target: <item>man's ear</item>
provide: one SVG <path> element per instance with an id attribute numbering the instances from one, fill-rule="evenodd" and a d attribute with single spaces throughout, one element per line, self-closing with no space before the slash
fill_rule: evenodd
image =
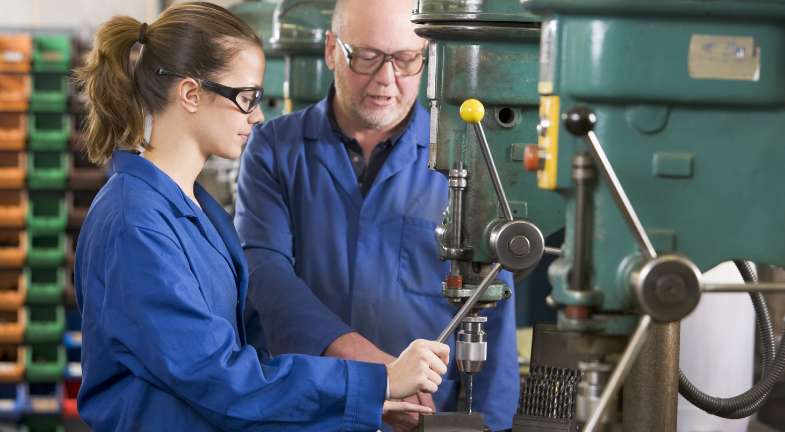
<path id="1" fill-rule="evenodd" d="M 195 113 L 197 110 L 200 103 L 200 87 L 194 79 L 190 78 L 181 81 L 177 88 L 178 101 L 183 108 L 190 113 Z"/>
<path id="2" fill-rule="evenodd" d="M 335 55 L 337 43 L 335 35 L 329 30 L 326 32 L 325 47 L 325 60 L 328 67 L 331 71 L 335 71 L 335 65 L 336 55 Z"/>

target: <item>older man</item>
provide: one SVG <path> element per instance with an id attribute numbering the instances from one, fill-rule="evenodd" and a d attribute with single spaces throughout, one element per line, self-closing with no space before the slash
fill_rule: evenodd
<path id="1" fill-rule="evenodd" d="M 415 34 L 410 20 L 411 0 L 338 0 L 331 30 L 327 35 L 325 57 L 336 78 L 327 98 L 301 111 L 275 119 L 254 129 L 243 158 L 238 190 L 236 225 L 249 263 L 250 279 L 246 320 L 250 339 L 261 348 L 265 342 L 271 354 L 298 353 L 329 356 L 388 364 L 415 338 L 436 338 L 457 311 L 441 298 L 441 281 L 450 267 L 437 259 L 434 231 L 447 205 L 448 190 L 446 177 L 428 169 L 429 115 L 416 101 L 427 43 Z M 474 380 L 475 409 L 486 414 L 486 422 L 493 430 L 510 428 L 519 392 L 513 299 L 487 311 L 488 361 Z M 461 374 L 453 362 L 437 394 L 419 396 L 419 403 L 444 411 L 455 411 Z M 414 417 L 403 413 L 386 417 L 385 421 L 397 429 L 409 429 L 416 425 Z"/>

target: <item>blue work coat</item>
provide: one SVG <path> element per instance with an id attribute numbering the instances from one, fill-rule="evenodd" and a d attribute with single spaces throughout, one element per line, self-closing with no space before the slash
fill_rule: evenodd
<path id="1" fill-rule="evenodd" d="M 385 366 L 334 359 L 295 355 L 281 356 L 263 365 L 255 348 L 246 344 L 242 320 L 247 284 L 247 266 L 230 216 L 197 182 L 193 190 L 202 210 L 186 196 L 173 180 L 141 156 L 115 151 L 113 160 L 116 173 L 95 198 L 81 232 L 76 253 L 75 278 L 78 305 L 83 318 L 83 382 L 77 399 L 81 417 L 95 431 L 295 431 L 376 431 L 381 422 L 381 411 L 387 384 Z"/>
<path id="2" fill-rule="evenodd" d="M 249 264 L 249 303 L 254 306 L 245 312 L 250 344 L 260 345 L 266 342 L 271 354 L 298 353 L 321 355 L 330 343 L 347 332 L 357 332 L 382 350 L 396 357 L 416 338 L 435 340 L 458 310 L 441 297 L 441 281 L 449 272 L 449 263 L 438 261 L 434 230 L 447 207 L 448 189 L 447 178 L 427 168 L 429 154 L 429 115 L 418 103 L 413 120 L 386 160 L 367 196 L 363 198 L 344 145 L 328 125 L 325 100 L 302 110 L 255 127 L 242 159 L 235 224 Z M 487 315 L 488 362 L 474 378 L 474 409 L 486 415 L 486 423 L 495 430 L 509 428 L 518 405 L 519 375 L 515 328 L 514 299 L 508 299 L 481 314 Z M 434 399 L 438 411 L 455 411 L 461 374 L 451 356 L 450 368 Z M 511 274 L 504 274 L 505 281 L 512 286 Z M 454 354 L 454 337 L 448 342 Z"/>

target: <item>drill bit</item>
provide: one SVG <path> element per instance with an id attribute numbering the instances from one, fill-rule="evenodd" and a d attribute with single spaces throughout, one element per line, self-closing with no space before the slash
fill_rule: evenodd
<path id="1" fill-rule="evenodd" d="M 466 397 L 467 413 L 471 414 L 472 412 L 472 379 L 473 375 L 472 373 L 468 373 L 466 374 L 467 378 Z"/>

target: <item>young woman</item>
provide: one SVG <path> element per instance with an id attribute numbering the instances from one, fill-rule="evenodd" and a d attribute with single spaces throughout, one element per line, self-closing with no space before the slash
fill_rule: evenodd
<path id="1" fill-rule="evenodd" d="M 94 48 L 86 65 L 77 72 L 77 81 L 89 96 L 86 149 L 93 162 L 112 161 L 116 173 L 96 197 L 80 234 L 75 272 L 78 305 L 83 318 L 83 382 L 78 398 L 79 413 L 94 431 L 186 431 L 253 430 L 376 431 L 384 410 L 425 412 L 428 408 L 384 400 L 407 397 L 418 392 L 435 392 L 447 367 L 448 347 L 434 342 L 416 341 L 388 366 L 289 354 L 262 363 L 263 353 L 246 344 L 242 319 L 247 285 L 247 266 L 230 217 L 195 180 L 208 157 L 237 158 L 253 127 L 264 120 L 259 105 L 265 62 L 259 37 L 249 26 L 223 8 L 206 3 L 183 3 L 167 9 L 151 26 L 121 15 L 104 24 L 95 35 Z M 143 45 L 140 59 L 132 65 L 128 56 L 136 41 Z M 144 140 L 145 118 L 153 120 L 149 141 Z"/>

